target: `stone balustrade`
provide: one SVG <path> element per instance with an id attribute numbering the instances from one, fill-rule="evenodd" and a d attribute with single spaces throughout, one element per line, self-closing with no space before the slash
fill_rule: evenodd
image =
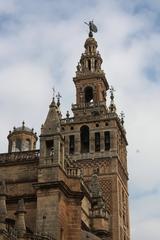
<path id="1" fill-rule="evenodd" d="M 15 162 L 26 161 L 30 161 L 37 160 L 39 159 L 39 155 L 40 151 L 38 150 L 34 150 L 32 151 L 28 151 L 18 152 L 6 153 L 0 154 L 0 164 L 3 163 L 10 163 Z"/>
<path id="2" fill-rule="evenodd" d="M 75 177 L 80 177 L 80 169 L 72 167 L 66 169 L 67 173 L 68 176 Z"/>

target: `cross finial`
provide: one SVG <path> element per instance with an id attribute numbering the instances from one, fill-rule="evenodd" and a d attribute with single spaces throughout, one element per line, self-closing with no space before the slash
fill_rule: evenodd
<path id="1" fill-rule="evenodd" d="M 24 119 L 22 123 L 22 127 L 24 130 L 25 124 Z"/>
<path id="2" fill-rule="evenodd" d="M 55 98 L 55 88 L 54 87 L 52 88 L 53 94 L 53 98 Z"/>
<path id="3" fill-rule="evenodd" d="M 59 92 L 58 92 L 56 96 L 57 98 L 61 98 L 62 97 Z"/>
<path id="4" fill-rule="evenodd" d="M 58 92 L 56 96 L 57 100 L 57 105 L 59 108 L 60 104 L 60 98 L 62 97 L 59 92 Z"/>
<path id="5" fill-rule="evenodd" d="M 66 117 L 69 118 L 70 116 L 69 111 L 67 109 Z"/>

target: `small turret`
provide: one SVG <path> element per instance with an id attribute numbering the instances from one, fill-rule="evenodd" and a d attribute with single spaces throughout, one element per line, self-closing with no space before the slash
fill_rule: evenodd
<path id="1" fill-rule="evenodd" d="M 23 120 L 22 125 L 22 126 L 16 128 L 15 126 L 13 129 L 13 131 L 10 131 L 8 137 L 9 144 L 8 148 L 8 152 L 10 153 L 13 152 L 17 152 L 26 151 L 35 150 L 36 146 L 37 139 L 38 141 L 37 135 L 33 128 L 31 129 L 25 126 L 25 122 Z"/>
<path id="2" fill-rule="evenodd" d="M 24 202 L 23 198 L 22 200 L 21 198 L 18 202 L 17 209 L 15 214 L 16 216 L 16 220 L 15 227 L 17 231 L 19 237 L 23 237 L 23 236 L 26 231 L 25 216 L 26 212 Z"/>
<path id="3" fill-rule="evenodd" d="M 95 32 L 95 26 L 91 20 L 88 25 L 89 27 L 89 36 L 86 40 L 84 46 L 85 50 L 82 54 L 77 66 L 76 76 L 73 79 L 76 89 L 76 104 L 72 104 L 72 109 L 75 119 L 81 117 L 96 116 L 104 114 L 104 116 L 107 112 L 106 103 L 107 100 L 106 93 L 109 88 L 108 82 L 106 78 L 105 74 L 101 67 L 103 61 L 101 55 L 97 49 L 98 45 L 97 42 L 93 36 L 93 32 Z M 86 110 L 85 115 L 84 114 L 84 109 Z"/>
<path id="4" fill-rule="evenodd" d="M 60 131 L 60 125 L 59 112 L 57 104 L 55 102 L 54 96 L 51 103 L 49 106 L 49 110 L 45 123 L 44 123 L 42 128 L 41 131 L 41 135 L 52 135 L 52 134 Z"/>
<path id="5" fill-rule="evenodd" d="M 101 65 L 103 61 L 100 54 L 97 50 L 97 46 L 98 46 L 96 41 L 93 37 L 89 37 L 85 42 L 84 47 L 85 47 L 85 51 L 81 56 L 80 62 L 78 63 L 77 70 L 77 75 L 80 75 L 94 73 L 103 73 L 103 70 L 101 70 Z"/>
<path id="6" fill-rule="evenodd" d="M 60 120 L 59 107 L 55 102 L 54 96 L 53 99 L 49 107 L 49 111 L 46 119 L 41 129 L 40 142 L 40 163 L 43 165 L 60 165 L 64 168 L 64 139 L 62 136 L 61 131 Z"/>

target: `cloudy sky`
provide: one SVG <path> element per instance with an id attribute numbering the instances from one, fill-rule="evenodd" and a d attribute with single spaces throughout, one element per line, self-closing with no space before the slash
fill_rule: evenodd
<path id="1" fill-rule="evenodd" d="M 160 235 L 159 231 L 160 223 L 160 156 L 159 152 L 160 116 L 160 70 L 159 66 L 160 62 L 160 0 L 89 0 L 0 0 L 0 127 L 0 152 L 7 152 L 7 132 L 16 126 L 20 126 L 23 119 L 29 127 L 34 127 L 38 134 L 41 125 L 45 119 L 52 96 L 52 86 L 62 94 L 61 108 L 64 115 L 70 108 L 71 103 L 75 103 L 75 91 L 72 78 L 75 74 L 76 66 L 79 60 L 88 31 L 87 26 L 82 22 L 94 19 L 99 31 L 95 36 L 98 43 L 100 52 L 104 61 L 103 68 L 110 84 L 116 89 L 115 96 L 118 112 L 125 111 L 125 125 L 129 142 L 128 151 L 128 162 L 130 178 L 129 184 L 131 217 L 132 240 L 160 240 Z"/>

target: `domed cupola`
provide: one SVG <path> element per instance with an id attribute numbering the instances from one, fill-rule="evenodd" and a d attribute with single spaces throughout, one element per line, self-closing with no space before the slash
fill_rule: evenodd
<path id="1" fill-rule="evenodd" d="M 96 41 L 93 37 L 89 37 L 85 42 L 84 47 L 85 47 L 85 51 L 81 56 L 80 62 L 78 63 L 77 70 L 77 75 L 81 74 L 85 74 L 85 76 L 88 72 L 88 74 L 95 73 L 102 73 L 103 71 L 101 69 L 102 60 L 101 56 L 97 50 L 97 46 L 98 46 Z"/>
<path id="2" fill-rule="evenodd" d="M 7 136 L 9 143 L 8 152 L 15 152 L 26 151 L 35 150 L 36 146 L 37 139 L 38 141 L 37 135 L 33 128 L 31 130 L 30 128 L 25 126 L 25 122 L 23 120 L 22 125 L 22 126 L 16 128 L 15 126 L 13 129 L 13 131 L 10 131 L 8 137 Z"/>
<path id="3" fill-rule="evenodd" d="M 96 53 L 96 50 L 98 46 L 97 41 L 94 39 L 96 38 L 90 37 L 88 38 L 87 38 L 85 43 L 84 46 L 86 50 L 86 52 L 90 53 L 94 53 L 92 52 Z"/>

